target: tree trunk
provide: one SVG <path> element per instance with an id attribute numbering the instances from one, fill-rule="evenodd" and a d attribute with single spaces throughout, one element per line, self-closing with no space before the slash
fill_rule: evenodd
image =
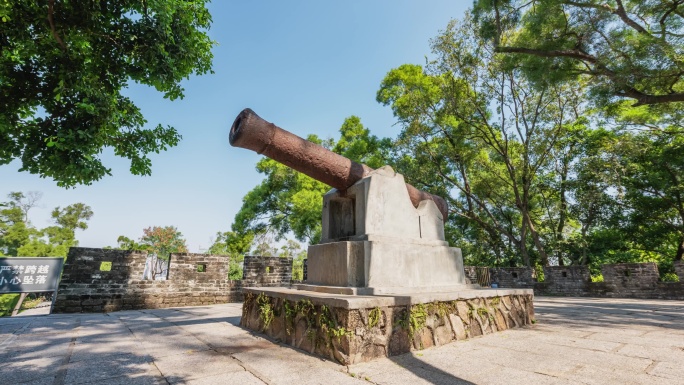
<path id="1" fill-rule="evenodd" d="M 524 217 L 528 222 L 528 226 L 530 230 L 530 233 L 533 239 L 535 246 L 539 252 L 542 266 L 549 266 L 548 256 L 543 245 L 540 240 L 539 235 L 536 231 L 527 212 L 525 212 Z"/>
<path id="2" fill-rule="evenodd" d="M 684 256 L 684 239 L 683 237 L 680 241 L 678 248 L 677 253 L 675 257 L 675 261 L 682 261 L 682 260 Z"/>
<path id="3" fill-rule="evenodd" d="M 580 259 L 580 265 L 586 265 L 587 263 L 587 243 L 586 238 L 587 230 L 587 226 L 583 225 L 582 226 L 581 230 L 582 248 L 582 253 Z"/>
<path id="4" fill-rule="evenodd" d="M 528 252 L 526 245 L 527 225 L 527 223 L 524 218 L 523 221 L 521 231 L 521 238 L 520 242 L 519 247 L 523 260 L 524 265 L 528 267 L 531 267 L 530 260 Z"/>
<path id="5" fill-rule="evenodd" d="M 561 178 L 560 189 L 560 206 L 559 221 L 557 229 L 556 238 L 557 243 L 556 247 L 558 248 L 556 252 L 559 266 L 564 266 L 563 254 L 559 247 L 563 240 L 563 233 L 566 219 L 567 205 L 565 187 L 566 183 L 567 167 L 563 167 L 564 172 Z"/>

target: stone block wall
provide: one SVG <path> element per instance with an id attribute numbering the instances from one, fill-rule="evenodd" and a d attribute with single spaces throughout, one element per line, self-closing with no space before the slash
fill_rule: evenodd
<path id="1" fill-rule="evenodd" d="M 110 250 L 90 248 L 71 248 L 67 257 L 59 287 L 54 310 L 55 313 L 87 312 L 105 312 L 132 309 L 162 308 L 180 306 L 191 306 L 242 301 L 241 282 L 228 280 L 228 258 L 223 256 L 200 254 L 172 254 L 168 280 L 162 281 L 142 280 L 147 253 L 121 250 Z"/>
<path id="2" fill-rule="evenodd" d="M 497 283 L 500 288 L 532 288 L 536 282 L 536 272 L 534 269 L 527 267 L 509 267 L 507 268 L 491 268 L 490 271 L 491 281 Z"/>
<path id="3" fill-rule="evenodd" d="M 304 283 L 305 282 L 307 281 L 308 273 L 308 258 L 303 260 L 303 277 L 302 279 Z M 684 270 L 684 267 L 683 268 Z"/>
<path id="4" fill-rule="evenodd" d="M 215 284 L 226 279 L 228 275 L 228 256 L 200 254 L 172 254 L 172 267 L 169 272 L 169 281 L 178 281 L 211 283 Z"/>
<path id="5" fill-rule="evenodd" d="M 591 282 L 591 275 L 588 266 L 549 266 L 543 268 L 544 272 L 544 282 L 537 282 L 534 286 L 536 293 L 540 295 L 558 295 L 583 296 L 587 289 L 587 284 Z"/>
<path id="6" fill-rule="evenodd" d="M 679 277 L 680 281 L 684 281 L 684 261 L 675 261 L 674 264 L 674 269 L 677 276 Z"/>
<path id="7" fill-rule="evenodd" d="M 659 280 L 659 272 L 656 263 L 620 263 L 622 264 L 602 265 L 601 270 L 605 282 L 611 282 L 612 284 L 619 285 L 626 287 L 653 287 Z"/>
<path id="8" fill-rule="evenodd" d="M 608 297 L 651 298 L 674 299 L 684 299 L 682 282 L 672 283 L 659 282 L 659 272 L 656 263 L 625 263 L 621 264 L 603 265 L 601 271 L 605 281 L 599 285 L 590 285 L 590 288 L 596 290 L 601 294 Z"/>
<path id="9" fill-rule="evenodd" d="M 604 282 L 591 282 L 590 270 L 585 266 L 564 266 L 544 267 L 545 282 L 537 282 L 533 269 L 524 267 L 520 268 L 491 268 L 492 282 L 498 282 L 500 288 L 515 288 L 526 287 L 533 288 L 537 295 L 596 297 L 658 299 L 669 299 L 684 300 L 684 263 L 679 262 L 675 264 L 675 270 L 681 282 L 660 282 L 658 269 L 656 263 L 630 263 L 603 265 L 601 268 Z"/>
<path id="10" fill-rule="evenodd" d="M 242 281 L 243 287 L 268 287 L 289 286 L 292 279 L 292 258 L 271 257 L 249 256 L 245 256 L 243 268 L 243 279 Z"/>
<path id="11" fill-rule="evenodd" d="M 466 282 L 466 284 L 474 284 L 478 283 L 477 276 L 477 267 L 475 266 L 464 266 L 464 270 Z"/>

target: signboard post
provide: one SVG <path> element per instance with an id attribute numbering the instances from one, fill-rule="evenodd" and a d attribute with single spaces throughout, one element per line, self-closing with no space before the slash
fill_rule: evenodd
<path id="1" fill-rule="evenodd" d="M 44 257 L 10 257 L 8 258 L 0 258 L 0 294 L 7 293 L 22 293 L 20 301 L 17 305 L 16 313 L 26 295 L 23 293 L 43 292 L 54 292 L 52 306 L 54 306 L 55 299 L 64 261 L 61 257 L 52 258 Z M 14 311 L 12 315 L 16 315 Z"/>

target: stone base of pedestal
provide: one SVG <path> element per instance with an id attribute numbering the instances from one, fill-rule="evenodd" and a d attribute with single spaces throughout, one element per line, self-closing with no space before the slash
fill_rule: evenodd
<path id="1" fill-rule="evenodd" d="M 283 288 L 244 288 L 245 298 L 241 326 L 263 334 L 276 340 L 317 355 L 348 365 L 396 355 L 508 329 L 528 325 L 534 320 L 533 293 L 532 289 L 473 289 L 448 292 L 377 296 L 333 294 Z"/>

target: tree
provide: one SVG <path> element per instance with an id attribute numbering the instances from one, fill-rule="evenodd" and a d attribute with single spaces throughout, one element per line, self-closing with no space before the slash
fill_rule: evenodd
<path id="1" fill-rule="evenodd" d="M 8 196 L 10 202 L 0 203 L 0 255 L 14 256 L 18 256 L 18 249 L 29 242 L 30 237 L 38 231 L 31 226 L 28 217 L 28 213 L 31 208 L 35 206 L 39 198 L 39 194 L 34 192 L 30 193 L 26 195 L 20 192 L 11 192 Z"/>
<path id="2" fill-rule="evenodd" d="M 58 207 L 54 209 L 51 215 L 55 225 L 47 227 L 39 232 L 34 232 L 29 242 L 18 249 L 18 254 L 24 256 L 59 256 L 66 257 L 70 248 L 78 246 L 78 242 L 75 238 L 76 229 L 87 230 L 87 221 L 92 217 L 93 213 L 90 207 L 82 203 L 77 203 L 65 207 L 63 210 Z"/>
<path id="3" fill-rule="evenodd" d="M 253 233 L 248 233 L 244 235 L 228 231 L 230 232 L 221 232 L 217 233 L 217 237 L 207 252 L 208 254 L 223 255 L 227 255 L 229 259 L 229 271 L 228 275 L 231 280 L 240 280 L 243 276 L 243 266 L 244 257 L 250 250 L 254 237 Z"/>
<path id="4" fill-rule="evenodd" d="M 493 41 L 498 52 L 509 55 L 514 65 L 522 65 L 528 75 L 538 82 L 574 80 L 581 76 L 589 78 L 591 88 L 601 105 L 615 98 L 628 98 L 634 100 L 636 105 L 656 105 L 684 101 L 684 2 L 677 0 L 542 0 L 536 1 L 512 0 L 477 0 L 473 11 L 480 24 L 480 33 Z"/>
<path id="5" fill-rule="evenodd" d="M 143 229 L 143 235 L 140 239 L 141 244 L 151 253 L 156 254 L 157 258 L 167 261 L 172 253 L 187 253 L 188 251 L 185 241 L 181 232 L 178 231 L 176 227 L 170 226 L 162 227 L 154 226 Z"/>
<path id="6" fill-rule="evenodd" d="M 232 230 L 241 234 L 264 234 L 270 231 L 275 233 L 277 238 L 282 237 L 291 231 L 297 239 L 317 242 L 320 237 L 320 213 L 322 209 L 322 195 L 329 190 L 328 186 L 271 159 L 265 158 L 258 162 L 257 169 L 260 173 L 266 174 L 266 179 L 244 196 L 242 206 L 235 217 Z M 265 250 L 261 250 L 260 255 L 263 255 Z"/>
<path id="7" fill-rule="evenodd" d="M 278 256 L 282 258 L 294 258 L 302 252 L 302 248 L 301 244 L 296 241 L 288 239 L 286 243 L 281 246 Z"/>
<path id="8" fill-rule="evenodd" d="M 117 238 L 117 249 L 125 250 L 148 251 L 150 245 L 139 243 L 132 239 L 122 235 Z"/>
<path id="9" fill-rule="evenodd" d="M 560 143 L 570 130 L 586 124 L 581 118 L 582 104 L 580 94 L 570 87 L 560 84 L 532 87 L 525 75 L 515 68 L 506 67 L 497 53 L 475 33 L 471 19 L 467 17 L 461 24 L 453 22 L 432 43 L 433 51 L 437 57 L 426 69 L 416 65 L 404 65 L 390 71 L 383 80 L 377 95 L 378 102 L 391 106 L 402 127 L 398 142 L 399 168 L 410 179 L 448 197 L 454 219 L 451 223 L 460 239 L 452 239 L 462 245 L 463 238 L 470 239 L 467 249 L 482 248 L 499 263 L 514 251 L 528 267 L 533 263 L 531 252 L 532 247 L 542 265 L 548 265 L 548 222 L 560 214 L 560 196 L 543 195 L 545 185 L 558 178 L 555 157 L 561 155 Z"/>
<path id="10" fill-rule="evenodd" d="M 173 127 L 158 125 L 152 129 L 143 128 L 146 122 L 140 110 L 122 91 L 131 81 L 152 86 L 171 100 L 184 97 L 180 82 L 191 75 L 211 72 L 212 44 L 206 32 L 212 22 L 203 0 L 138 1 L 124 0 L 108 3 L 85 1 L 48 1 L 15 0 L 0 2 L 0 48 L 0 164 L 6 164 L 15 159 L 22 160 L 21 170 L 51 178 L 64 187 L 92 183 L 111 173 L 99 158 L 104 148 L 112 148 L 115 154 L 131 160 L 131 173 L 138 175 L 150 175 L 151 162 L 147 155 L 176 145 L 181 137 Z"/>
<path id="11" fill-rule="evenodd" d="M 573 264 L 590 265 L 598 272 L 603 257 L 625 247 L 623 226 L 624 220 L 623 209 L 620 202 L 623 189 L 620 175 L 624 175 L 617 151 L 623 145 L 619 135 L 610 130 L 599 128 L 592 130 L 583 130 L 577 139 L 575 159 L 570 167 L 570 172 L 574 177 L 567 181 L 568 196 L 568 216 L 577 223 L 579 231 L 568 237 L 565 247 L 565 255 Z"/>
<path id="12" fill-rule="evenodd" d="M 622 180 L 625 190 L 624 201 L 628 208 L 631 231 L 646 250 L 664 255 L 669 260 L 683 260 L 684 253 L 684 137 L 667 131 L 655 133 L 625 134 L 619 154 L 624 173 Z"/>

